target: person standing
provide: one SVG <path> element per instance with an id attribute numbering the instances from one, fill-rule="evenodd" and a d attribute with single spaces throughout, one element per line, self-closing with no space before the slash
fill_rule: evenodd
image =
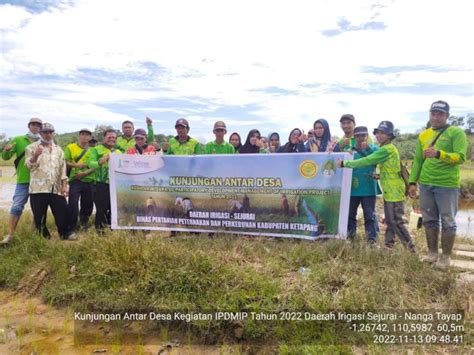
<path id="1" fill-rule="evenodd" d="M 90 150 L 90 155 L 87 164 L 89 169 L 95 169 L 96 181 L 95 188 L 94 201 L 96 209 L 96 214 L 94 223 L 96 230 L 101 231 L 106 227 L 110 227 L 111 221 L 111 205 L 110 198 L 109 175 L 109 160 L 111 152 L 120 154 L 122 152 L 116 146 L 117 135 L 116 131 L 112 129 L 109 129 L 104 132 L 104 140 L 102 144 L 98 145 Z"/>
<path id="2" fill-rule="evenodd" d="M 362 206 L 365 230 L 367 238 L 367 243 L 371 246 L 375 246 L 377 239 L 377 222 L 375 214 L 376 196 L 381 193 L 378 181 L 374 178 L 375 170 L 374 164 L 369 166 L 353 169 L 350 203 L 349 208 L 348 235 L 351 240 L 355 238 L 357 230 L 357 211 L 360 204 Z M 367 142 L 368 136 L 368 128 L 363 126 L 359 126 L 354 129 L 354 135 L 356 143 L 351 150 L 355 160 L 366 157 L 380 149 L 376 146 Z"/>
<path id="3" fill-rule="evenodd" d="M 78 227 L 77 222 L 79 216 L 80 225 L 83 229 L 87 229 L 89 219 L 93 211 L 93 189 L 95 181 L 95 170 L 87 167 L 87 162 L 89 158 L 90 150 L 89 143 L 92 137 L 92 133 L 88 128 L 84 128 L 79 131 L 79 142 L 70 144 L 66 148 L 64 153 L 67 166 L 70 171 L 68 175 L 70 188 L 69 192 L 68 207 L 70 228 L 75 230 Z M 79 207 L 79 200 L 80 202 L 80 210 Z"/>
<path id="4" fill-rule="evenodd" d="M 190 155 L 199 154 L 201 150 L 200 147 L 200 143 L 195 139 L 189 136 L 189 129 L 190 131 L 189 123 L 185 118 L 181 118 L 176 121 L 175 126 L 177 133 L 175 137 L 171 138 L 169 142 L 163 145 L 163 149 L 166 154 L 171 155 Z"/>
<path id="5" fill-rule="evenodd" d="M 447 102 L 440 100 L 432 103 L 430 110 L 430 116 L 429 120 L 431 127 L 421 132 L 418 139 L 412 168 L 409 179 L 409 196 L 415 199 L 417 192 L 417 182 L 420 188 L 420 207 L 425 231 L 428 250 L 428 255 L 424 260 L 435 264 L 436 268 L 447 269 L 450 265 L 450 258 L 454 243 L 457 229 L 455 218 L 457 214 L 460 184 L 460 165 L 465 161 L 467 149 L 467 141 L 465 132 L 459 127 L 449 125 L 448 121 L 450 108 Z M 442 255 L 438 260 L 438 242 L 441 221 L 441 239 Z"/>
<path id="6" fill-rule="evenodd" d="M 310 152 L 329 152 L 327 153 L 335 152 L 339 152 L 339 146 L 337 142 L 331 138 L 331 134 L 328 122 L 324 119 L 319 119 L 314 122 L 313 127 L 313 137 L 306 142 L 306 146 L 308 147 Z"/>
<path id="7" fill-rule="evenodd" d="M 16 175 L 16 185 L 13 197 L 13 203 L 11 208 L 8 229 L 8 234 L 0 241 L 0 245 L 7 245 L 11 243 L 14 233 L 24 209 L 24 207 L 28 200 L 29 194 L 30 171 L 25 167 L 25 151 L 27 146 L 37 141 L 40 137 L 39 132 L 42 125 L 42 120 L 38 118 L 30 118 L 28 125 L 29 132 L 24 135 L 13 138 L 13 140 L 6 144 L 2 152 L 2 159 L 9 160 L 14 156 L 16 156 L 14 163 Z"/>
<path id="8" fill-rule="evenodd" d="M 379 150 L 363 158 L 356 160 L 338 161 L 338 167 L 356 168 L 360 168 L 372 165 L 379 165 L 380 169 L 380 180 L 382 187 L 384 202 L 385 221 L 387 225 L 385 236 L 385 247 L 389 249 L 393 248 L 395 242 L 394 238 L 397 234 L 404 246 L 411 252 L 415 253 L 415 246 L 411 237 L 404 223 L 403 216 L 404 216 L 405 184 L 401 174 L 400 157 L 397 148 L 393 145 L 392 141 L 395 137 L 393 123 L 389 121 L 382 121 L 374 131 L 380 146 Z"/>
<path id="9" fill-rule="evenodd" d="M 227 132 L 226 128 L 226 124 L 222 121 L 217 121 L 214 125 L 213 132 L 215 136 L 215 140 L 206 144 L 204 150 L 204 154 L 235 154 L 235 149 L 233 145 L 225 141 L 224 137 Z"/>
<path id="10" fill-rule="evenodd" d="M 268 152 L 264 149 L 263 144 L 260 139 L 261 137 L 259 130 L 255 129 L 253 129 L 248 132 L 247 138 L 244 144 L 239 148 L 238 153 L 243 154 L 244 154 L 267 153 Z"/>
<path id="11" fill-rule="evenodd" d="M 306 152 L 306 149 L 304 143 L 306 139 L 306 137 L 299 128 L 294 128 L 290 133 L 287 143 L 279 148 L 277 152 L 278 153 L 299 153 Z"/>
<path id="12" fill-rule="evenodd" d="M 135 141 L 135 146 L 127 149 L 126 154 L 137 155 L 155 155 L 157 152 L 156 148 L 152 145 L 147 143 L 147 138 L 146 133 L 144 129 L 139 128 L 135 130 L 134 135 L 133 134 Z"/>
<path id="13" fill-rule="evenodd" d="M 116 139 L 116 144 L 117 148 L 121 150 L 124 154 L 129 148 L 134 148 L 135 142 L 133 135 L 134 131 L 134 126 L 133 122 L 127 120 L 122 123 L 122 135 Z M 151 145 L 154 141 L 153 123 L 152 118 L 146 117 L 147 131 L 147 143 Z"/>
<path id="14" fill-rule="evenodd" d="M 344 133 L 344 135 L 338 142 L 339 147 L 341 151 L 350 151 L 352 147 L 356 144 L 355 139 L 353 134 L 356 124 L 354 115 L 350 114 L 343 114 L 340 119 L 340 126 Z"/>
<path id="15" fill-rule="evenodd" d="M 76 240 L 75 234 L 69 227 L 67 212 L 68 181 L 66 173 L 66 163 L 64 157 L 64 153 L 61 148 L 54 143 L 54 125 L 44 122 L 40 131 L 40 140 L 28 146 L 25 152 L 25 165 L 30 171 L 30 182 L 29 187 L 30 201 L 36 228 L 42 236 L 49 239 L 51 236 L 46 226 L 46 220 L 48 207 L 50 207 L 53 214 L 60 238 L 67 240 Z"/>
<path id="16" fill-rule="evenodd" d="M 231 134 L 229 138 L 229 143 L 232 144 L 236 152 L 237 152 L 242 145 L 241 143 L 241 139 L 240 135 L 236 132 L 235 132 Z"/>

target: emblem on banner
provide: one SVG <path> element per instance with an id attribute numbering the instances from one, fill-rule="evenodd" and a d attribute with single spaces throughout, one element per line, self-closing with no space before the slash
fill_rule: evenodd
<path id="1" fill-rule="evenodd" d="M 309 160 L 305 160 L 300 163 L 299 167 L 299 171 L 301 175 L 305 178 L 309 178 L 307 179 L 314 178 L 317 174 L 318 170 L 318 166 L 315 161 Z"/>

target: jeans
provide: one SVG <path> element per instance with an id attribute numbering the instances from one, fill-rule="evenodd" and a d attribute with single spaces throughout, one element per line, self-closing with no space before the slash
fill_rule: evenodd
<path id="1" fill-rule="evenodd" d="M 19 217 L 22 213 L 24 209 L 24 207 L 28 200 L 29 194 L 29 184 L 27 183 L 18 183 L 20 184 L 16 184 L 15 191 L 13 197 L 13 202 L 12 206 L 10 210 L 10 214 Z"/>
<path id="2" fill-rule="evenodd" d="M 425 228 L 435 229 L 439 230 L 440 226 L 440 218 L 441 220 L 441 226 L 443 231 L 449 231 L 456 232 L 456 223 L 455 218 L 458 209 L 459 189 L 457 188 L 440 187 L 420 184 L 420 206 L 423 222 Z"/>
<path id="3" fill-rule="evenodd" d="M 45 238 L 50 238 L 50 233 L 46 226 L 46 221 L 48 206 L 50 207 L 58 230 L 59 236 L 64 239 L 71 235 L 72 231 L 68 228 L 67 205 L 66 199 L 62 196 L 52 193 L 38 193 L 30 195 L 30 201 L 36 228 Z"/>
<path id="4" fill-rule="evenodd" d="M 404 201 L 396 202 L 392 202 L 384 201 L 385 220 L 387 227 L 385 235 L 385 245 L 389 247 L 393 246 L 395 242 L 394 238 L 396 233 L 399 237 L 404 246 L 410 249 L 414 248 L 414 244 L 412 239 L 407 229 L 403 220 L 404 212 Z"/>
<path id="5" fill-rule="evenodd" d="M 348 228 L 348 234 L 349 238 L 354 238 L 356 234 L 357 224 L 357 209 L 361 203 L 363 211 L 364 217 L 364 223 L 366 235 L 368 241 L 376 241 L 377 237 L 377 232 L 378 224 L 376 218 L 375 210 L 376 196 L 351 196 L 350 201 L 349 213 Z"/>
<path id="6" fill-rule="evenodd" d="M 69 214 L 69 224 L 72 229 L 76 229 L 78 216 L 80 219 L 80 223 L 83 228 L 87 228 L 88 220 L 92 213 L 93 209 L 93 190 L 92 188 L 93 184 L 84 182 L 78 180 L 70 181 L 70 186 L 68 206 Z M 80 201 L 80 211 L 79 208 L 79 199 Z"/>

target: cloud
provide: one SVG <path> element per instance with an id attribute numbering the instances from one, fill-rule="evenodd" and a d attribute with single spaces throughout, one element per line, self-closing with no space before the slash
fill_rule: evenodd
<path id="1" fill-rule="evenodd" d="M 351 112 L 370 128 L 383 118 L 392 119 L 407 132 L 419 128 L 420 113 L 426 111 L 432 101 L 442 98 L 448 100 L 457 114 L 473 111 L 473 57 L 469 50 L 470 16 L 470 0 L 439 1 L 309 1 L 243 1 L 233 3 L 204 0 L 197 2 L 180 0 L 171 2 L 105 0 L 101 1 L 49 1 L 40 8 L 32 1 L 0 5 L 0 28 L 3 49 L 0 54 L 0 106 L 1 130 L 14 134 L 22 131 L 8 121 L 26 121 L 30 115 L 46 115 L 68 131 L 70 126 L 85 125 L 101 120 L 118 124 L 125 118 L 140 120 L 152 113 L 163 132 L 172 133 L 174 120 L 181 116 L 192 117 L 193 131 L 209 138 L 210 124 L 218 118 L 236 123 L 235 127 L 242 130 L 259 125 L 284 132 L 298 125 L 307 129 L 316 118 L 328 117 L 334 131 L 338 133 L 338 118 L 342 113 Z M 337 31 L 337 35 L 327 36 L 328 31 Z"/>

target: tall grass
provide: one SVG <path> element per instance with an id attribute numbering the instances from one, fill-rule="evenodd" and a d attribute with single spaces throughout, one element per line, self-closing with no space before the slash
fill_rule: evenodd
<path id="1" fill-rule="evenodd" d="M 455 272 L 444 273 L 435 270 L 401 248 L 389 252 L 367 248 L 364 241 L 353 245 L 340 241 L 312 242 L 295 240 L 249 239 L 226 235 L 216 237 L 198 236 L 167 238 L 157 232 L 152 240 L 147 240 L 139 233 L 132 235 L 128 232 L 110 232 L 101 238 L 93 232 L 80 234 L 81 239 L 75 243 L 53 240 L 47 241 L 30 232 L 31 219 L 27 216 L 21 222 L 15 241 L 11 246 L 0 250 L 0 287 L 15 288 L 24 276 L 29 274 L 40 266 L 48 270 L 49 275 L 41 290 L 42 298 L 54 305 L 67 305 L 77 310 L 91 310 L 109 312 L 170 310 L 179 311 L 212 310 L 269 312 L 307 310 L 322 312 L 333 310 L 358 312 L 372 310 L 436 309 L 467 310 L 473 286 L 457 286 Z M 278 323 L 245 321 L 243 339 L 261 342 L 293 342 L 305 344 L 315 339 L 334 339 L 351 335 L 339 329 L 314 324 L 305 328 L 293 323 Z M 226 333 L 233 334 L 234 324 L 215 321 L 210 324 L 192 323 L 192 331 L 203 339 L 209 339 L 209 334 Z M 1 231 L 5 233 L 7 214 L 0 213 Z M 291 352 L 291 347 L 284 346 L 279 350 Z M 350 347 L 342 346 L 339 351 L 349 351 Z M 303 267 L 310 271 L 302 273 L 298 270 Z"/>

